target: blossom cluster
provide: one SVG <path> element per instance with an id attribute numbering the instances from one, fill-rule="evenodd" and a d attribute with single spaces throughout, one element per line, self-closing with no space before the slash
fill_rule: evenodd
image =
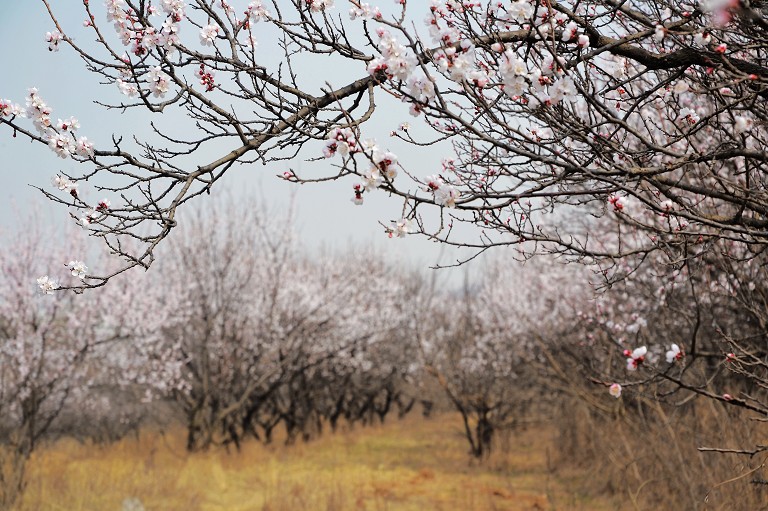
<path id="1" fill-rule="evenodd" d="M 23 117 L 25 114 L 25 110 L 22 106 L 7 99 L 0 99 L 0 116 L 5 117 Z"/>
<path id="2" fill-rule="evenodd" d="M 363 193 L 376 189 L 386 180 L 391 181 L 395 179 L 398 174 L 398 157 L 392 152 L 381 148 L 375 140 L 369 139 L 359 141 L 351 129 L 347 128 L 333 128 L 324 142 L 323 155 L 327 158 L 331 158 L 338 154 L 344 158 L 353 157 L 364 160 L 368 165 L 368 169 L 360 175 L 363 183 L 358 183 L 353 186 L 354 194 L 352 201 L 359 206 L 363 203 Z"/>
<path id="3" fill-rule="evenodd" d="M 344 157 L 348 156 L 350 152 L 355 153 L 357 146 L 357 141 L 355 136 L 351 129 L 347 128 L 334 128 L 329 134 L 325 142 L 323 153 L 326 158 L 330 158 L 336 155 L 337 153 Z"/>
<path id="4" fill-rule="evenodd" d="M 109 210 L 111 206 L 110 200 L 105 198 L 98 202 L 96 206 L 87 208 L 84 213 L 79 219 L 79 223 L 82 227 L 86 228 L 103 217 Z M 57 174 L 51 181 L 53 186 L 61 191 L 65 191 L 77 199 L 79 198 L 78 191 L 78 183 L 65 176 Z"/>
<path id="5" fill-rule="evenodd" d="M 344 129 L 336 128 L 329 134 L 322 152 L 326 158 L 330 158 L 338 153 L 343 157 L 361 155 L 369 161 L 372 165 L 369 171 L 365 174 L 366 184 L 365 189 L 376 188 L 382 181 L 382 177 L 392 181 L 397 175 L 398 157 L 393 153 L 383 149 L 373 140 L 364 140 L 360 145 L 350 129 Z"/>
<path id="6" fill-rule="evenodd" d="M 426 191 L 432 192 L 434 197 L 435 203 L 441 206 L 445 206 L 451 208 L 455 207 L 457 198 L 458 199 L 460 194 L 457 188 L 444 180 L 442 176 L 438 175 L 426 177 Z"/>
<path id="7" fill-rule="evenodd" d="M 55 293 L 53 292 L 61 287 L 59 281 L 46 275 L 37 278 L 37 283 L 40 293 L 47 295 Z M 89 270 L 85 263 L 79 260 L 71 260 L 65 265 L 68 269 L 71 275 L 82 280 L 86 278 Z"/>
<path id="8" fill-rule="evenodd" d="M 349 12 L 349 16 L 352 21 L 358 18 L 367 19 L 380 19 L 382 16 L 382 14 L 378 7 L 373 7 L 369 4 L 365 2 L 361 2 L 359 5 L 351 7 Z"/>
<path id="9" fill-rule="evenodd" d="M 37 279 L 37 283 L 41 293 L 48 295 L 53 294 L 54 291 L 60 287 L 58 281 L 49 277 L 48 275 L 44 275 Z"/>
<path id="10" fill-rule="evenodd" d="M 57 30 L 53 30 L 55 31 L 47 32 L 45 36 L 45 40 L 49 43 L 48 50 L 54 52 L 59 50 L 59 44 L 63 39 L 63 35 Z"/>
<path id="11" fill-rule="evenodd" d="M 166 54 L 172 54 L 179 43 L 180 24 L 185 17 L 185 0 L 160 0 L 160 10 L 153 5 L 147 8 L 147 16 L 166 16 L 159 27 L 143 23 L 140 16 L 122 0 L 106 0 L 107 20 L 113 22 L 114 28 L 123 45 L 129 47 L 131 54 L 141 59 L 160 47 Z M 128 55 L 124 54 L 121 59 L 125 65 L 120 71 L 120 76 L 114 80 L 120 92 L 129 97 L 138 96 L 141 92 L 139 80 Z M 146 74 L 149 92 L 156 97 L 163 97 L 170 87 L 170 77 L 157 66 L 151 66 Z"/>
<path id="12" fill-rule="evenodd" d="M 106 0 L 107 20 L 113 22 L 115 29 L 123 44 L 131 47 L 131 53 L 137 57 L 142 57 L 156 48 L 160 48 L 169 53 L 175 52 L 175 47 L 179 42 L 179 24 L 185 17 L 185 5 L 184 0 L 161 0 L 162 13 L 152 6 L 148 9 L 147 15 L 158 15 L 165 14 L 165 19 L 159 29 L 153 25 L 146 26 L 141 23 L 139 15 L 125 4 L 125 0 Z"/>
<path id="13" fill-rule="evenodd" d="M 402 238 L 406 237 L 407 234 L 414 232 L 413 223 L 412 219 L 401 219 L 396 221 L 392 221 L 390 225 L 387 229 L 388 236 L 391 238 L 395 237 Z"/>
<path id="14" fill-rule="evenodd" d="M 31 119 L 33 124 L 43 140 L 47 141 L 50 148 L 60 157 L 64 159 L 74 155 L 83 158 L 91 158 L 95 155 L 93 144 L 84 136 L 77 137 L 75 133 L 80 127 L 78 120 L 73 117 L 64 120 L 58 119 L 55 124 L 51 119 L 52 109 L 40 97 L 36 88 L 29 88 L 26 100 L 26 111 L 22 112 L 18 105 L 11 105 L 5 99 L 1 104 L 3 115 L 7 112 L 12 115 L 25 116 Z"/>
<path id="15" fill-rule="evenodd" d="M 490 78 L 487 68 L 478 64 L 474 44 L 469 38 L 463 38 L 456 26 L 449 18 L 449 13 L 456 13 L 455 9 L 449 10 L 438 2 L 434 2 L 426 21 L 431 37 L 436 44 L 440 45 L 440 49 L 434 53 L 433 58 L 434 64 L 441 73 L 457 83 L 466 82 L 482 88 L 489 84 Z"/>
<path id="16" fill-rule="evenodd" d="M 627 365 L 627 370 L 631 371 L 635 371 L 639 366 L 645 362 L 648 351 L 646 346 L 642 346 L 633 350 L 624 350 L 624 356 L 628 358 L 626 359 Z"/>
<path id="17" fill-rule="evenodd" d="M 331 8 L 334 6 L 334 0 L 305 0 L 311 12 L 321 12 Z"/>
<path id="18" fill-rule="evenodd" d="M 170 83 L 170 78 L 159 66 L 155 66 L 149 71 L 148 76 L 150 90 L 155 97 L 163 97 L 168 92 Z"/>
<path id="19" fill-rule="evenodd" d="M 369 73 L 375 77 L 383 74 L 389 79 L 396 78 L 403 81 L 407 80 L 418 64 L 418 60 L 412 51 L 401 43 L 386 29 L 381 28 L 377 30 L 378 39 L 377 48 L 381 55 L 370 61 L 367 67 Z"/>
<path id="20" fill-rule="evenodd" d="M 257 22 L 264 19 L 267 19 L 270 14 L 268 10 L 264 6 L 262 0 L 255 0 L 250 2 L 245 12 L 246 18 L 253 21 Z"/>
<path id="21" fill-rule="evenodd" d="M 64 191 L 76 198 L 78 197 L 78 184 L 74 181 L 65 176 L 57 174 L 52 180 L 52 185 L 61 191 Z"/>

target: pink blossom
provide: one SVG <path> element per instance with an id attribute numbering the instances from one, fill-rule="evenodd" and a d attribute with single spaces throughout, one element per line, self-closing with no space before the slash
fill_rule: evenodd
<path id="1" fill-rule="evenodd" d="M 51 32 L 47 32 L 45 36 L 45 40 L 49 43 L 48 47 L 49 51 L 54 51 L 54 52 L 59 50 L 59 42 L 63 39 L 63 35 L 57 30 Z"/>
<path id="2" fill-rule="evenodd" d="M 77 140 L 75 147 L 76 154 L 82 157 L 87 158 L 91 158 L 95 155 L 94 149 L 94 145 L 84 136 L 80 136 Z"/>
<path id="3" fill-rule="evenodd" d="M 624 354 L 627 358 L 627 370 L 633 371 L 637 369 L 645 360 L 647 353 L 647 348 L 643 346 L 632 350 L 634 351 L 626 350 L 625 349 Z"/>
<path id="4" fill-rule="evenodd" d="M 71 156 L 71 155 L 75 150 L 71 137 L 64 134 L 54 134 L 50 137 L 48 145 L 60 158 L 65 159 Z"/>
<path id="5" fill-rule="evenodd" d="M 170 78 L 159 66 L 155 66 L 149 71 L 148 77 L 150 90 L 155 97 L 163 97 L 169 89 L 170 83 Z"/>
<path id="6" fill-rule="evenodd" d="M 613 206 L 614 211 L 619 212 L 623 211 L 627 203 L 626 197 L 622 196 L 613 195 L 609 197 L 608 202 Z"/>

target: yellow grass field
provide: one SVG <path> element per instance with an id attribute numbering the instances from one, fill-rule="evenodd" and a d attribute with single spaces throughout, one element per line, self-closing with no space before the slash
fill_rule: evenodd
<path id="1" fill-rule="evenodd" d="M 139 439 L 131 438 L 105 447 L 84 445 L 69 439 L 40 449 L 31 461 L 28 473 L 28 487 L 18 511 L 123 511 L 125 499 L 139 499 L 146 511 L 182 510 L 187 511 L 289 511 L 312 510 L 326 511 L 519 510 L 584 510 L 595 511 L 616 509 L 608 500 L 597 501 L 579 494 L 580 478 L 548 469 L 548 453 L 557 448 L 549 426 L 535 427 L 502 440 L 499 451 L 483 464 L 470 461 L 457 415 L 440 415 L 428 420 L 415 416 L 399 421 L 393 420 L 385 425 L 325 435 L 316 441 L 285 448 L 281 443 L 266 447 L 255 442 L 246 443 L 240 453 L 216 449 L 205 453 L 187 454 L 182 431 L 171 434 L 143 433 Z"/>

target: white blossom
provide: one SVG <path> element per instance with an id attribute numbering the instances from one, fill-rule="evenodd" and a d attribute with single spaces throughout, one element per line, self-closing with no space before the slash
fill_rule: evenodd
<path id="1" fill-rule="evenodd" d="M 207 25 L 201 29 L 200 34 L 200 41 L 202 45 L 208 46 L 212 45 L 219 31 L 219 27 L 215 25 Z"/>
<path id="2" fill-rule="evenodd" d="M 666 359 L 667 363 L 672 363 L 682 358 L 683 354 L 681 350 L 677 344 L 672 344 L 670 350 L 666 352 Z"/>
<path id="3" fill-rule="evenodd" d="M 60 287 L 58 283 L 55 279 L 51 279 L 47 274 L 37 279 L 37 283 L 39 288 L 42 293 L 48 295 L 53 294 L 54 291 Z"/>
<path id="4" fill-rule="evenodd" d="M 81 279 L 83 279 L 87 275 L 88 269 L 84 262 L 76 260 L 73 260 L 66 264 L 70 269 L 72 275 Z"/>
<path id="5" fill-rule="evenodd" d="M 388 233 L 390 238 L 395 237 L 402 238 L 413 231 L 411 219 L 402 219 L 392 223 L 388 229 Z"/>

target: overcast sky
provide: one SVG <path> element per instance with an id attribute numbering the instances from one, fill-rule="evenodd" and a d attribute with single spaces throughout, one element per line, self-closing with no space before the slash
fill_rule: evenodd
<path id="1" fill-rule="evenodd" d="M 369 194 L 363 207 L 351 203 L 353 180 L 306 186 L 292 185 L 274 177 L 290 167 L 299 170 L 328 163 L 309 163 L 295 161 L 267 166 L 236 167 L 217 185 L 220 190 L 230 189 L 250 200 L 267 201 L 271 207 L 286 207 L 293 192 L 298 206 L 297 222 L 302 237 L 312 249 L 321 245 L 342 248 L 359 244 L 373 244 L 387 253 L 389 258 L 426 268 L 440 260 L 445 263 L 470 254 L 447 250 L 423 238 L 388 239 L 378 221 L 388 222 L 399 217 L 402 204 L 379 193 Z M 0 46 L 4 51 L 4 64 L 0 76 L 0 97 L 24 104 L 27 87 L 37 87 L 41 96 L 54 110 L 52 118 L 66 118 L 73 114 L 80 120 L 81 132 L 96 144 L 108 144 L 112 133 L 128 134 L 147 125 L 147 113 L 117 115 L 113 112 L 107 113 L 92 101 L 97 98 L 116 98 L 115 86 L 98 85 L 98 78 L 86 72 L 81 61 L 65 46 L 58 52 L 49 52 L 44 38 L 45 32 L 54 28 L 41 2 L 28 0 L 24 2 L 5 1 L 0 19 Z M 77 174 L 77 166 L 70 160 L 62 160 L 38 144 L 33 145 L 20 137 L 14 139 L 9 129 L 3 126 L 0 130 L 0 163 L 4 186 L 0 225 L 6 229 L 18 224 L 12 211 L 34 208 L 52 222 L 67 221 L 67 210 L 50 204 L 30 185 L 48 187 L 52 176 L 63 170 Z M 404 121 L 417 122 L 407 116 L 407 108 L 381 108 L 375 121 L 366 125 L 366 136 L 375 136 L 384 145 L 390 146 L 389 132 Z M 398 154 L 402 163 L 422 176 L 437 173 L 441 156 L 434 151 L 414 150 L 399 146 L 390 148 Z M 319 56 L 315 69 L 310 62 L 303 72 L 336 82 L 333 86 L 340 86 L 347 77 L 360 78 L 365 69 L 329 69 Z M 82 31 L 82 6 L 74 1 L 71 9 L 65 9 L 62 2 L 52 2 L 61 15 L 60 22 L 85 37 L 86 32 Z M 202 161 L 209 161 L 217 155 L 201 155 Z M 459 272 L 454 271 L 449 278 L 456 282 Z M 317 154 L 322 150 L 318 142 Z"/>

